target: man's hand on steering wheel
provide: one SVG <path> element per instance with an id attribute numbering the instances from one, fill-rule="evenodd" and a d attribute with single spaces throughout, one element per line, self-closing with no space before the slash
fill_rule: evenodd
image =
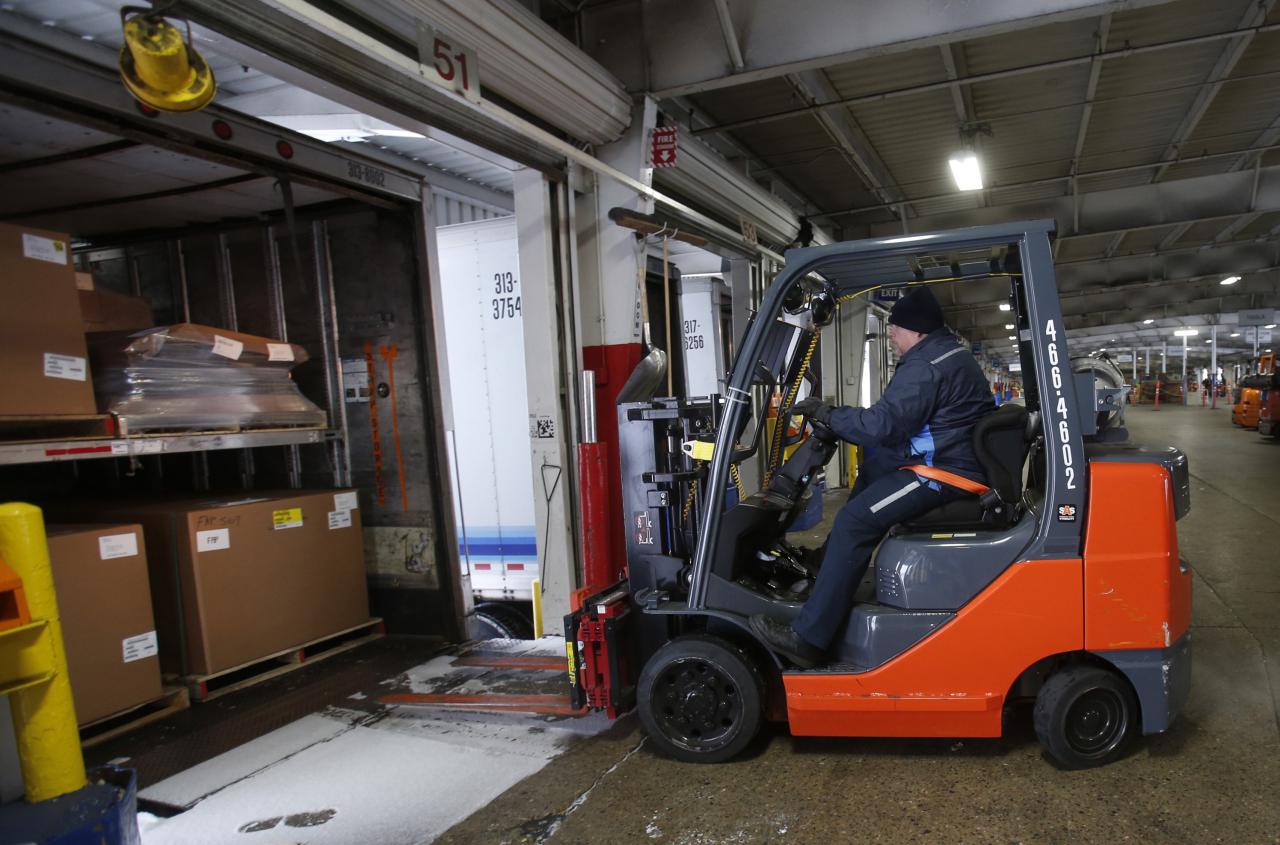
<path id="1" fill-rule="evenodd" d="M 792 413 L 806 417 L 810 422 L 815 421 L 829 428 L 833 408 L 815 397 L 809 397 L 796 403 L 792 409 Z"/>

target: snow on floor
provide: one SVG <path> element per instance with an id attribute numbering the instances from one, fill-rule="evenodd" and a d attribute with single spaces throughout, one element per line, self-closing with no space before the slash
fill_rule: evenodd
<path id="1" fill-rule="evenodd" d="M 514 713 L 469 713 L 429 707 L 395 706 L 369 710 L 334 708 L 302 719 L 144 790 L 141 796 L 177 806 L 195 805 L 175 817 L 148 822 L 143 834 L 143 845 L 218 845 L 222 843 L 324 845 L 329 842 L 380 845 L 427 843 L 542 767 L 582 737 L 602 732 L 610 723 L 599 713 L 577 719 Z M 439 657 L 387 682 L 386 686 L 415 691 L 494 692 L 515 685 L 511 671 L 450 666 L 453 656 Z M 486 653 L 551 655 L 563 653 L 563 641 L 549 638 L 538 643 L 490 641 L 482 646 Z"/>
<path id="2" fill-rule="evenodd" d="M 350 724 L 319 714 L 312 714 L 171 777 L 139 792 L 139 797 L 177 807 L 187 807 L 231 784 L 243 779 L 319 742 L 330 739 L 350 729 Z"/>

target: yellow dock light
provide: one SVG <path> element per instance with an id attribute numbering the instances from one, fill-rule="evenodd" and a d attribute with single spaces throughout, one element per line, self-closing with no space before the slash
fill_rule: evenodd
<path id="1" fill-rule="evenodd" d="M 125 43 L 121 49 L 119 63 L 121 77 L 127 89 L 143 104 L 162 111 L 177 112 L 197 111 L 207 105 L 216 94 L 216 81 L 208 64 L 192 45 L 189 23 L 185 42 L 178 30 L 153 9 L 127 6 L 120 9 Z"/>

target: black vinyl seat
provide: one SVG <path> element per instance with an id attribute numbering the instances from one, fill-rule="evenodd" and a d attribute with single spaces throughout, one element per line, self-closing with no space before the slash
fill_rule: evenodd
<path id="1" fill-rule="evenodd" d="M 1020 514 L 1023 491 L 1023 473 L 1028 453 L 1038 433 L 1039 414 L 1032 415 L 1022 405 L 1004 404 L 978 421 L 973 432 L 973 445 L 977 459 L 984 469 L 987 484 L 999 495 L 1004 509 L 998 514 L 985 510 L 977 496 L 966 495 L 899 526 L 902 533 L 935 532 L 941 529 L 965 529 L 1003 527 L 1013 523 Z"/>

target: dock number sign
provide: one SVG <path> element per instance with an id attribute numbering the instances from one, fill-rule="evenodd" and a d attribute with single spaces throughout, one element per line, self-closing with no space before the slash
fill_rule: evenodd
<path id="1" fill-rule="evenodd" d="M 479 70 L 474 50 L 458 43 L 450 37 L 419 21 L 417 27 L 417 40 L 419 69 L 422 76 L 426 81 L 459 94 L 473 102 L 480 102 Z"/>
<path id="2" fill-rule="evenodd" d="M 654 167 L 675 167 L 677 162 L 677 131 L 678 127 L 674 126 L 654 127 L 652 138 L 652 163 Z"/>

